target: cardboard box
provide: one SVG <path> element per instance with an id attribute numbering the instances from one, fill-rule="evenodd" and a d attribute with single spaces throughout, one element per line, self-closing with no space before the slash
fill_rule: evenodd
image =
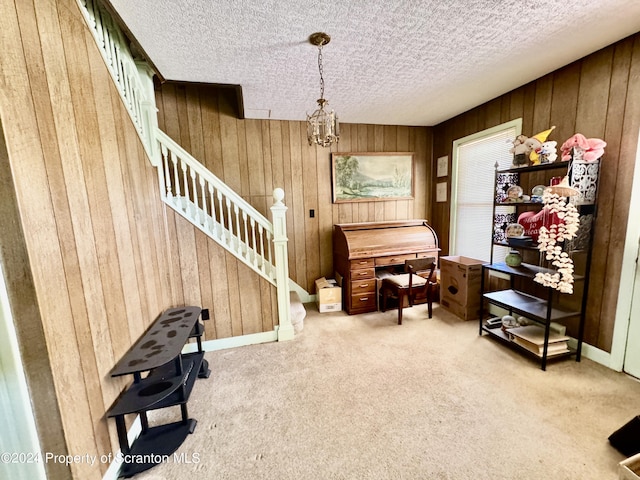
<path id="1" fill-rule="evenodd" d="M 442 295 L 440 301 L 440 306 L 466 321 L 469 320 L 475 320 L 479 319 L 479 313 L 480 305 L 479 301 L 474 303 L 463 305 L 453 298 L 447 295 Z"/>
<path id="2" fill-rule="evenodd" d="M 465 320 L 479 319 L 481 277 L 484 261 L 462 256 L 440 257 L 440 305 Z"/>
<path id="3" fill-rule="evenodd" d="M 320 313 L 339 311 L 342 309 L 342 288 L 338 286 L 336 280 L 332 279 L 326 279 L 324 276 L 315 281 L 316 293 L 316 303 Z"/>
<path id="4" fill-rule="evenodd" d="M 619 463 L 619 480 L 640 480 L 640 454 L 637 454 Z"/>

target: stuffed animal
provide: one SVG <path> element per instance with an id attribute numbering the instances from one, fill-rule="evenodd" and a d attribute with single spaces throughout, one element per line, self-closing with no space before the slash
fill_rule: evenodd
<path id="1" fill-rule="evenodd" d="M 563 161 L 567 161 L 573 158 L 573 160 L 583 160 L 589 162 L 599 159 L 604 153 L 604 147 L 608 144 L 601 139 L 593 138 L 587 139 L 583 134 L 576 133 L 561 145 L 562 159 Z"/>
<path id="2" fill-rule="evenodd" d="M 556 127 L 552 125 L 552 127 L 533 136 L 528 140 L 528 145 L 531 150 L 529 157 L 533 165 L 537 165 L 541 163 L 538 157 L 538 153 L 537 151 L 550 134 Z"/>
<path id="3" fill-rule="evenodd" d="M 600 139 L 594 138 L 588 138 L 587 141 L 589 146 L 587 150 L 583 155 L 583 159 L 588 162 L 591 162 L 599 159 L 604 153 L 604 148 L 607 144 L 606 142 Z"/>
<path id="4" fill-rule="evenodd" d="M 539 158 L 541 164 L 553 163 L 557 158 L 557 151 L 556 147 L 557 143 L 556 141 L 548 141 L 543 143 L 537 151 Z"/>
<path id="5" fill-rule="evenodd" d="M 577 160 L 581 160 L 585 151 L 589 149 L 589 144 L 585 136 L 579 133 L 576 133 L 571 137 L 564 142 L 561 147 L 561 161 L 567 161 L 571 159 L 573 154 L 573 159 Z"/>
<path id="6" fill-rule="evenodd" d="M 542 145 L 541 141 L 534 137 L 531 137 L 526 140 L 525 144 L 529 151 L 529 158 L 532 165 L 537 165 L 540 163 L 536 151 Z"/>
<path id="7" fill-rule="evenodd" d="M 528 137 L 524 135 L 518 135 L 513 141 L 513 147 L 508 151 L 514 155 L 512 163 L 512 167 L 522 167 L 528 165 L 528 156 L 530 152 L 529 148 L 526 144 Z"/>

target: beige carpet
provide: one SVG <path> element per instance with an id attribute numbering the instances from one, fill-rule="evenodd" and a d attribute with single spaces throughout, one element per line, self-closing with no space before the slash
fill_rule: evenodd
<path id="1" fill-rule="evenodd" d="M 178 450 L 200 463 L 180 464 L 172 460 L 134 477 L 139 480 L 214 479 L 440 479 L 604 480 L 617 478 L 617 465 L 624 457 L 610 446 L 606 437 L 640 412 L 640 383 L 585 359 L 580 364 L 571 359 L 550 364 L 544 373 L 535 362 L 477 333 L 477 322 L 463 322 L 434 304 L 434 318 L 428 320 L 424 304 L 404 311 L 404 326 L 396 325 L 396 311 L 349 316 L 341 312 L 320 314 L 309 304 L 303 331 L 292 342 L 274 343 L 207 353 L 212 371 L 210 379 L 197 381 L 189 406 L 189 415 L 199 421 L 195 431 Z M 155 412 L 151 424 L 179 415 L 179 409 Z"/>

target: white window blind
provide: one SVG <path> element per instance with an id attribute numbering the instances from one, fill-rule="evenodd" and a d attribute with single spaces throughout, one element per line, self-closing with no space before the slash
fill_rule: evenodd
<path id="1" fill-rule="evenodd" d="M 513 156 L 509 152 L 513 140 L 520 132 L 521 120 L 501 125 L 455 141 L 453 151 L 453 171 L 450 254 L 470 257 L 488 262 L 491 258 L 493 218 L 493 204 L 495 196 L 495 165 L 498 164 L 498 169 L 510 168 Z M 505 247 L 497 247 L 494 251 L 493 261 L 501 261 L 507 253 Z M 506 207 L 498 207 L 496 212 L 500 213 Z"/>

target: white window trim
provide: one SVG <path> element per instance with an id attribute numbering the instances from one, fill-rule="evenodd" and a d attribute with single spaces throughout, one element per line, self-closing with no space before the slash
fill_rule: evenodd
<path id="1" fill-rule="evenodd" d="M 462 145 L 485 137 L 490 136 L 510 128 L 515 128 L 516 135 L 520 135 L 522 131 L 522 117 L 464 137 L 453 141 L 452 154 L 451 191 L 450 216 L 449 247 L 449 255 L 456 255 L 456 245 L 455 240 L 456 236 L 457 204 L 458 156 L 458 148 Z"/>

